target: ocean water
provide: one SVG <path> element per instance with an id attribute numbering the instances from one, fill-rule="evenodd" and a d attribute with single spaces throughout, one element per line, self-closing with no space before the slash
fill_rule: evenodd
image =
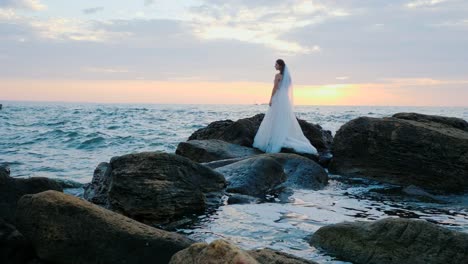
<path id="1" fill-rule="evenodd" d="M 9 165 L 13 177 L 41 176 L 71 180 L 83 183 L 90 182 L 95 168 L 100 162 L 109 161 L 111 157 L 136 152 L 159 150 L 174 153 L 178 143 L 185 140 L 196 130 L 214 121 L 228 119 L 235 120 L 266 112 L 268 105 L 179 105 L 55 103 L 4 102 L 0 114 L 0 163 Z M 218 238 L 224 238 L 245 248 L 270 247 L 322 263 L 345 263 L 327 256 L 309 245 L 304 237 L 311 234 L 322 226 L 343 221 L 368 221 L 389 217 L 407 217 L 424 219 L 463 232 L 468 232 L 468 195 L 437 196 L 438 202 L 421 200 L 396 194 L 374 191 L 387 189 L 393 186 L 360 179 L 347 179 L 337 175 L 331 175 L 330 184 L 321 191 L 297 190 L 287 200 L 251 205 L 230 205 L 221 207 L 213 214 L 201 216 L 194 226 L 179 231 L 193 238 L 209 242 Z M 361 116 L 380 117 L 389 116 L 399 112 L 413 112 L 458 117 L 468 120 L 468 108 L 428 107 L 296 106 L 296 113 L 299 118 L 318 124 L 335 134 L 339 127 L 348 121 Z"/>

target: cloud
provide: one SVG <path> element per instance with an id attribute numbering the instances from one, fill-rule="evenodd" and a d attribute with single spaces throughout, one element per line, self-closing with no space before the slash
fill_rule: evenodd
<path id="1" fill-rule="evenodd" d="M 77 19 L 65 18 L 52 18 L 42 19 L 34 17 L 29 17 L 17 14 L 13 9 L 0 9 L 0 33 L 2 29 L 7 30 L 8 34 L 0 34 L 0 39 L 11 39 L 23 42 L 29 39 L 41 39 L 57 41 L 75 41 L 98 42 L 104 42 L 122 38 L 131 35 L 127 32 L 114 32 L 96 27 L 97 22 Z M 105 22 L 106 25 L 113 22 Z"/>
<path id="2" fill-rule="evenodd" d="M 127 73 L 131 72 L 127 69 L 123 68 L 110 68 L 92 67 L 86 67 L 82 69 L 82 70 L 86 72 L 99 73 L 110 74 Z"/>
<path id="3" fill-rule="evenodd" d="M 47 7 L 38 0 L 0 0 L 0 7 L 9 8 L 27 9 L 31 10 L 35 10 L 37 11 L 46 9 Z"/>
<path id="4" fill-rule="evenodd" d="M 285 1 L 271 1 L 263 3 L 263 1 L 240 1 L 235 4 L 227 3 L 223 1 L 207 0 L 204 5 L 192 8 L 191 19 L 194 32 L 199 38 L 207 40 L 226 39 L 232 39 L 250 43 L 259 44 L 266 46 L 275 50 L 280 54 L 292 55 L 297 54 L 307 54 L 321 51 L 320 45 L 303 45 L 294 41 L 282 38 L 282 35 L 294 29 L 301 28 L 310 25 L 319 24 L 333 18 L 348 16 L 349 12 L 339 8 L 328 6 L 319 2 L 291 0 Z"/>
<path id="5" fill-rule="evenodd" d="M 147 6 L 153 5 L 155 2 L 155 0 L 144 0 L 144 5 Z"/>
<path id="6" fill-rule="evenodd" d="M 411 8 L 425 7 L 429 7 L 437 5 L 449 1 L 447 0 L 415 0 L 417 1 L 413 1 L 406 4 L 406 7 Z"/>
<path id="7" fill-rule="evenodd" d="M 104 10 L 104 7 L 93 7 L 95 8 L 90 8 L 84 9 L 81 11 L 85 14 L 93 14 Z"/>

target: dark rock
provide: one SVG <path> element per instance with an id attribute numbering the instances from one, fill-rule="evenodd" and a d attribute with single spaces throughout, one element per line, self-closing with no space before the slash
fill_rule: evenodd
<path id="1" fill-rule="evenodd" d="M 445 125 L 451 127 L 463 130 L 467 132 L 468 132 L 468 122 L 463 119 L 459 118 L 439 116 L 433 115 L 427 115 L 415 113 L 398 113 L 394 115 L 393 116 L 393 117 L 401 119 L 411 120 L 424 123 L 428 123 L 437 126 L 437 123 Z"/>
<path id="2" fill-rule="evenodd" d="M 54 191 L 48 191 L 37 194 L 23 196 L 18 203 L 17 216 L 18 229 L 31 241 L 40 259 L 58 264 L 81 263 L 167 263 L 173 254 L 191 245 L 194 242 L 181 235 L 160 230 L 143 224 L 75 197 Z"/>
<path id="3" fill-rule="evenodd" d="M 265 198 L 266 195 L 272 192 L 277 186 L 286 181 L 287 178 L 280 163 L 271 157 L 260 155 L 247 159 L 222 167 L 214 169 L 225 176 L 228 182 L 228 186 L 226 190 L 229 192 L 243 194 L 260 198 Z"/>
<path id="4" fill-rule="evenodd" d="M 214 169 L 228 165 L 245 159 L 249 157 L 244 157 L 242 158 L 236 158 L 220 160 L 203 163 L 201 163 L 201 164 L 206 166 L 212 169 Z"/>
<path id="5" fill-rule="evenodd" d="M 203 243 L 196 243 L 186 249 L 182 250 L 173 256 L 169 264 L 203 264 L 207 263 L 214 264 L 259 264 L 252 256 L 250 256 L 247 252 L 228 242 L 223 240 L 215 240 L 211 244 Z"/>
<path id="6" fill-rule="evenodd" d="M 0 263 L 17 264 L 23 264 L 27 263 L 34 258 L 34 250 L 32 246 L 28 240 L 12 225 L 7 223 L 2 219 L 0 217 Z"/>
<path id="7" fill-rule="evenodd" d="M 253 257 L 261 264 L 318 264 L 315 262 L 307 260 L 285 253 L 271 249 L 266 248 L 266 249 L 251 250 L 247 252 Z"/>
<path id="8" fill-rule="evenodd" d="M 253 204 L 258 203 L 261 201 L 257 198 L 252 196 L 233 193 L 228 195 L 230 196 L 229 197 L 227 201 L 228 204 Z"/>
<path id="9" fill-rule="evenodd" d="M 0 170 L 0 218 L 2 218 L 6 221 L 10 223 L 14 223 L 14 218 L 17 202 L 21 196 L 28 194 L 32 194 L 40 192 L 47 190 L 52 190 L 63 191 L 62 187 L 54 180 L 42 177 L 22 178 L 13 178 L 9 176 L 10 173 L 8 167 L 2 167 Z"/>
<path id="10" fill-rule="evenodd" d="M 249 118 L 241 119 L 236 121 L 226 120 L 213 122 L 206 127 L 198 130 L 189 137 L 189 140 L 198 140 L 217 139 L 247 147 L 252 147 L 253 141 L 257 131 L 264 117 L 264 114 L 259 114 Z M 316 147 L 319 152 L 329 152 L 331 146 L 333 141 L 333 138 L 330 131 L 324 130 L 318 125 L 309 123 L 303 120 L 298 119 L 300 125 L 306 137 Z"/>
<path id="11" fill-rule="evenodd" d="M 101 162 L 96 168 L 93 175 L 92 182 L 84 186 L 84 198 L 92 203 L 100 205 L 106 208 L 110 208 L 109 204 L 108 195 L 109 190 L 111 181 L 111 173 L 112 169 L 109 163 L 105 162 Z"/>
<path id="12" fill-rule="evenodd" d="M 179 143 L 178 148 L 177 146 L 176 154 L 186 157 L 194 161 L 199 162 L 207 162 L 235 158 L 243 158 L 263 153 L 261 151 L 251 148 L 230 143 L 220 140 L 189 140 L 191 141 L 183 142 Z"/>
<path id="13" fill-rule="evenodd" d="M 328 180 L 328 175 L 326 171 L 318 164 L 312 160 L 301 156 L 296 154 L 277 153 L 273 154 L 266 154 L 264 155 L 274 159 L 281 164 L 285 173 L 287 177 L 287 181 L 283 185 L 288 187 L 297 188 L 312 189 L 317 190 L 323 188 L 327 184 Z"/>
<path id="14" fill-rule="evenodd" d="M 347 176 L 365 177 L 385 182 L 407 186 L 414 185 L 430 191 L 455 192 L 462 192 L 468 188 L 468 132 L 462 129 L 456 128 L 461 126 L 450 118 L 439 123 L 434 121 L 439 121 L 442 117 L 418 115 L 409 115 L 397 114 L 398 118 L 394 117 L 386 118 L 375 118 L 363 117 L 355 119 L 342 126 L 336 134 L 333 149 L 334 156 L 330 165 L 330 172 Z"/>
<path id="15" fill-rule="evenodd" d="M 425 221 L 419 220 L 389 218 L 373 222 L 347 222 L 323 227 L 313 234 L 310 243 L 325 250 L 330 254 L 354 263 L 379 264 L 393 263 L 406 264 L 425 264 L 468 263 L 468 234 L 446 229 Z"/>
<path id="16" fill-rule="evenodd" d="M 313 189 L 315 190 L 323 188 L 328 183 L 328 176 L 325 170 L 314 161 L 296 154 L 276 153 L 272 154 L 262 154 L 249 158 L 221 167 L 214 169 L 224 175 L 228 181 L 227 191 L 261 198 L 265 198 L 269 194 L 276 194 L 281 191 L 284 187 L 295 188 Z"/>
<path id="17" fill-rule="evenodd" d="M 139 221 L 150 224 L 167 224 L 184 216 L 203 212 L 211 205 L 216 204 L 215 197 L 220 200 L 221 195 L 215 194 L 224 190 L 226 182 L 223 176 L 207 167 L 194 162 L 184 157 L 178 155 L 159 152 L 144 152 L 146 153 L 131 154 L 112 158 L 109 166 L 105 164 L 101 164 L 96 171 L 93 181 L 91 189 L 87 189 L 87 197 L 95 197 L 90 201 L 96 201 L 107 206 L 112 210 L 120 213 Z"/>

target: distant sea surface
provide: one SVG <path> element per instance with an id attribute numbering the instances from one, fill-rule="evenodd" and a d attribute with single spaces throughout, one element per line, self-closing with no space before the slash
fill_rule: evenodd
<path id="1" fill-rule="evenodd" d="M 130 153 L 156 150 L 174 153 L 179 142 L 184 141 L 195 131 L 214 121 L 230 119 L 235 120 L 266 112 L 268 105 L 172 105 L 138 104 L 40 103 L 24 102 L 0 102 L 4 105 L 0 113 L 0 163 L 9 165 L 13 177 L 41 176 L 66 179 L 84 183 L 90 182 L 95 168 L 100 162 L 109 161 L 111 157 Z M 373 220 L 391 216 L 421 218 L 468 233 L 468 198 L 464 195 L 439 197 L 445 203 L 430 203 L 399 197 L 373 194 L 372 188 L 390 188 L 386 185 L 358 180 L 351 183 L 338 175 L 331 175 L 330 184 L 322 191 L 296 190 L 288 203 L 267 203 L 255 205 L 233 205 L 221 207 L 215 214 L 200 217 L 200 222 L 194 227 L 181 231 L 196 239 L 210 241 L 217 238 L 225 238 L 246 248 L 271 247 L 323 263 L 344 263 L 326 256 L 309 246 L 303 238 L 305 234 L 311 234 L 321 226 L 342 221 Z M 468 108 L 442 107 L 325 106 L 295 106 L 296 116 L 312 123 L 317 123 L 334 134 L 346 122 L 361 116 L 378 117 L 390 116 L 399 112 L 414 112 L 463 118 L 468 121 Z"/>

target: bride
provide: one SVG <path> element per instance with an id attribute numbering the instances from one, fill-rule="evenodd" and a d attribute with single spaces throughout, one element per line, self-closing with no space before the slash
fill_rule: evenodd
<path id="1" fill-rule="evenodd" d="M 265 152 L 272 153 L 280 152 L 282 147 L 290 148 L 299 153 L 304 153 L 317 154 L 317 150 L 304 135 L 293 111 L 293 90 L 291 77 L 288 68 L 283 60 L 279 59 L 276 61 L 275 68 L 281 72 L 275 75 L 274 85 L 268 109 L 254 139 L 253 146 Z"/>

